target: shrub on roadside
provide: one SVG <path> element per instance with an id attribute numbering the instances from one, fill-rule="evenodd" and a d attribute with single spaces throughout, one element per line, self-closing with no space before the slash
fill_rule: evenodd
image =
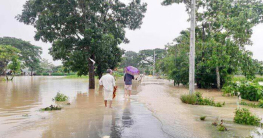
<path id="1" fill-rule="evenodd" d="M 259 99 L 258 107 L 263 108 L 263 99 Z"/>
<path id="2" fill-rule="evenodd" d="M 193 95 L 184 94 L 186 95 L 181 95 L 181 97 L 180 98 L 183 103 L 189 104 L 193 104 L 193 105 L 197 103 L 197 99 L 196 95 L 192 94 Z"/>
<path id="3" fill-rule="evenodd" d="M 227 82 L 229 83 L 225 83 L 222 89 L 224 97 L 225 95 L 229 96 L 233 96 L 237 95 L 238 89 L 238 85 L 236 83 L 232 82 Z"/>
<path id="4" fill-rule="evenodd" d="M 208 105 L 217 107 L 221 107 L 224 105 L 220 103 L 215 103 L 213 99 L 209 98 L 204 98 L 202 97 L 202 93 L 198 92 L 197 92 L 191 95 L 185 94 L 186 95 L 181 95 L 181 97 L 180 98 L 183 103 L 195 105 Z"/>
<path id="5" fill-rule="evenodd" d="M 55 98 L 55 101 L 65 101 L 69 98 L 67 96 L 58 92 Z"/>
<path id="6" fill-rule="evenodd" d="M 260 118 L 256 117 L 258 116 L 252 115 L 252 114 L 248 109 L 244 108 L 240 109 L 236 109 L 235 113 L 234 122 L 240 124 L 250 125 L 257 126 L 260 124 Z"/>
<path id="7" fill-rule="evenodd" d="M 242 81 L 240 84 L 234 83 L 233 82 L 225 84 L 222 89 L 223 93 L 223 95 L 232 96 L 237 95 L 237 92 L 240 92 L 241 96 L 242 99 L 246 99 L 252 101 L 257 101 L 262 98 L 263 98 L 263 88 L 258 82 L 254 82 Z"/>
<path id="8" fill-rule="evenodd" d="M 246 99 L 252 101 L 257 101 L 263 97 L 263 91 L 262 86 L 261 86 L 256 82 L 257 83 L 249 82 L 242 82 L 239 87 L 238 89 L 241 95 L 242 100 L 243 99 Z"/>

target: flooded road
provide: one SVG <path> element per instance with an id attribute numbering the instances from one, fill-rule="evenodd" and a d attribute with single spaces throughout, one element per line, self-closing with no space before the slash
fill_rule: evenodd
<path id="1" fill-rule="evenodd" d="M 138 98 L 137 94 L 141 88 L 136 85 L 133 88 L 131 99 L 124 99 L 123 96 L 124 93 L 122 80 L 118 80 L 117 84 L 119 87 L 116 97 L 113 102 L 113 109 L 105 108 L 103 101 L 103 94 L 102 89 L 98 87 L 94 90 L 88 90 L 88 82 L 84 79 L 66 79 L 59 77 L 16 77 L 13 82 L 0 82 L 0 138 L 23 138 L 32 137 L 36 138 L 40 137 L 47 138 L 62 138 L 73 137 L 79 138 L 88 137 L 92 138 L 113 137 L 113 138 L 124 137 L 130 138 L 137 137 L 147 138 L 151 137 L 154 138 L 171 137 L 161 129 L 162 124 L 157 118 L 153 116 L 151 111 L 146 108 L 143 104 L 138 102 Z M 55 102 L 51 100 L 59 92 L 69 96 L 70 105 L 67 105 L 67 102 Z M 62 111 L 43 112 L 38 109 L 52 105 L 50 104 L 56 104 L 63 107 Z"/>
<path id="2" fill-rule="evenodd" d="M 263 138 L 263 129 L 258 127 L 244 125 L 240 125 L 233 122 L 235 109 L 237 108 L 237 97 L 223 97 L 221 92 L 216 91 L 218 90 L 213 90 L 195 89 L 204 94 L 202 96 L 212 98 L 217 102 L 226 103 L 226 105 L 222 107 L 217 107 L 197 105 L 188 105 L 181 102 L 180 97 L 183 94 L 188 94 L 188 89 L 181 86 L 175 87 L 171 84 L 173 83 L 166 80 L 157 80 L 149 79 L 149 81 L 153 82 L 152 84 L 148 83 L 143 84 L 142 90 L 139 94 L 139 101 L 144 103 L 163 124 L 163 130 L 171 135 L 175 137 L 215 138 L 244 138 L 252 136 L 255 138 Z M 224 124 L 229 131 L 225 132 L 221 132 L 216 129 L 218 128 L 211 124 L 216 121 L 220 124 L 220 120 L 224 120 Z M 263 119 L 263 108 L 251 108 L 247 106 L 239 106 L 242 107 L 247 108 L 254 114 Z M 206 116 L 206 121 L 200 121 L 200 116 Z"/>
<path id="3" fill-rule="evenodd" d="M 236 97 L 223 97 L 221 92 L 210 90 L 196 90 L 202 92 L 205 97 L 212 97 L 218 102 L 226 102 L 225 106 L 220 108 L 216 107 L 189 105 L 183 104 L 180 100 L 180 95 L 188 92 L 187 88 L 172 86 L 172 82 L 150 78 L 146 78 L 141 85 L 135 84 L 133 88 L 131 99 L 123 99 L 124 92 L 122 79 L 117 80 L 118 89 L 116 98 L 113 101 L 113 109 L 105 108 L 103 101 L 103 91 L 96 82 L 96 90 L 88 90 L 88 81 L 84 79 L 67 79 L 60 77 L 16 77 L 13 82 L 0 81 L 0 138 L 25 138 L 29 137 L 36 138 L 81 138 L 85 137 L 96 138 L 117 138 L 121 137 L 128 138 L 219 138 L 232 138 L 247 137 L 253 135 L 255 137 L 262 138 L 262 129 L 251 126 L 240 125 L 233 123 L 234 112 L 237 107 L 237 101 Z M 219 132 L 216 127 L 210 125 L 216 120 L 225 120 L 225 126 L 230 130 L 226 132 Z M 71 104 L 67 106 L 67 102 L 54 102 L 52 100 L 58 92 L 67 95 Z M 43 112 L 38 109 L 52 105 L 50 104 L 56 104 L 63 107 L 62 111 Z M 263 109 L 257 108 L 249 108 L 254 114 L 263 117 Z M 206 121 L 200 121 L 200 116 L 207 116 Z"/>

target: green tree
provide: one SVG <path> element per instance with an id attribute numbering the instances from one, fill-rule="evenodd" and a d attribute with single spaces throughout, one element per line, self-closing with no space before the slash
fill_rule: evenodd
<path id="1" fill-rule="evenodd" d="M 197 9 L 196 18 L 197 16 L 196 39 L 196 44 L 197 48 L 196 55 L 196 80 L 199 87 L 209 87 L 213 84 L 216 84 L 217 88 L 221 89 L 220 88 L 225 81 L 227 81 L 229 74 L 233 74 L 237 69 L 239 65 L 238 64 L 242 63 L 241 59 L 243 60 L 250 61 L 251 60 L 250 56 L 245 56 L 249 53 L 245 49 L 245 45 L 252 44 L 250 39 L 252 34 L 252 28 L 263 21 L 262 14 L 263 16 L 263 5 L 262 1 L 254 0 L 241 0 L 237 1 L 231 0 L 198 0 L 196 5 Z M 164 0 L 162 4 L 165 5 L 169 5 L 175 3 L 186 3 L 186 11 L 189 12 L 190 10 L 190 0 L 185 1 L 181 0 Z"/>
<path id="2" fill-rule="evenodd" d="M 7 68 L 11 70 L 10 73 L 11 71 L 12 77 L 10 80 L 13 80 L 14 77 L 17 72 L 20 72 L 21 66 L 20 67 L 21 63 L 18 58 L 18 56 L 13 56 L 15 57 L 12 57 L 11 63 L 8 64 Z M 9 80 L 8 76 L 6 75 L 7 82 Z"/>
<path id="3" fill-rule="evenodd" d="M 19 55 L 20 51 L 16 48 L 9 45 L 0 45 L 0 74 L 4 74 L 4 75 L 6 74 L 6 70 L 9 69 L 10 69 L 15 72 L 19 70 L 20 68 L 20 62 L 18 60 Z M 8 81 L 8 78 L 7 79 Z"/>
<path id="4" fill-rule="evenodd" d="M 152 74 L 153 68 L 155 68 L 154 65 L 154 52 L 155 54 L 155 62 L 159 60 L 160 59 L 164 58 L 166 54 L 166 50 L 165 49 L 161 49 L 157 48 L 155 49 L 148 49 L 139 51 L 138 57 L 139 59 L 139 67 L 147 70 L 147 73 L 145 74 Z"/>
<path id="5" fill-rule="evenodd" d="M 24 41 L 20 39 L 9 37 L 2 37 L 4 38 L 0 38 L 0 44 L 5 45 L 10 45 L 20 50 L 21 52 L 19 56 L 20 61 L 22 61 L 23 65 L 23 66 L 28 67 L 31 72 L 31 76 L 32 74 L 32 72 L 38 69 L 40 67 L 39 63 L 40 65 L 41 56 L 40 56 L 42 53 L 42 48 L 37 46 L 33 45 L 29 42 Z"/>
<path id="6" fill-rule="evenodd" d="M 140 60 L 138 56 L 138 53 L 137 53 L 133 51 L 126 51 L 123 56 L 122 59 L 120 66 L 122 68 L 124 68 L 128 66 L 132 66 L 136 67 L 138 66 L 140 61 L 138 60 Z"/>
<path id="7" fill-rule="evenodd" d="M 40 63 L 40 68 L 38 68 L 37 72 L 38 74 L 47 73 L 51 73 L 54 71 L 52 70 L 55 66 L 54 67 L 53 63 L 49 62 L 48 59 L 42 59 Z"/>
<path id="8" fill-rule="evenodd" d="M 95 66 L 100 66 L 100 62 L 93 63 L 90 59 L 97 61 L 97 59 L 103 59 L 99 56 L 104 56 L 99 52 L 96 51 L 99 49 L 106 48 L 104 40 L 108 40 L 108 36 L 113 36 L 111 47 L 115 47 L 123 42 L 127 43 L 128 39 L 125 36 L 125 28 L 128 28 L 132 30 L 139 28 L 142 23 L 142 20 L 146 11 L 146 4 L 140 2 L 140 0 L 133 1 L 128 4 L 123 3 L 118 0 L 98 0 L 94 1 L 82 0 L 70 0 L 66 1 L 62 0 L 57 1 L 51 0 L 30 0 L 25 3 L 23 13 L 16 18 L 23 23 L 32 25 L 37 29 L 35 39 L 53 43 L 50 52 L 55 59 L 61 59 L 63 63 L 70 67 L 73 71 L 77 71 L 79 75 L 89 74 L 89 89 L 95 89 L 95 82 L 94 78 L 95 72 L 94 70 Z"/>

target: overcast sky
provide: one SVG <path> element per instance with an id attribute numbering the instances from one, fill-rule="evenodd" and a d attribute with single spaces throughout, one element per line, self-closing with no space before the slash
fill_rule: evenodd
<path id="1" fill-rule="evenodd" d="M 161 0 L 142 0 L 148 3 L 147 12 L 143 20 L 143 24 L 140 29 L 133 31 L 127 30 L 126 37 L 130 40 L 130 44 L 121 44 L 120 47 L 126 50 L 130 50 L 138 52 L 140 50 L 146 49 L 163 48 L 165 44 L 172 42 L 172 40 L 178 36 L 181 30 L 187 29 L 190 25 L 190 23 L 186 21 L 188 16 L 185 11 L 185 8 L 183 4 L 179 5 L 175 4 L 171 6 L 161 6 Z M 42 47 L 43 51 L 42 57 L 52 61 L 55 65 L 59 65 L 61 63 L 58 61 L 53 61 L 51 56 L 48 54 L 48 50 L 52 45 L 49 43 L 44 43 L 40 41 L 35 41 L 34 39 L 35 29 L 31 26 L 26 25 L 17 21 L 15 18 L 16 15 L 21 13 L 23 4 L 28 0 L 0 0 L 0 37 L 6 36 L 19 38 L 26 41 L 30 41 L 34 45 Z M 253 46 L 249 46 L 248 49 L 254 53 L 254 58 L 258 59 L 263 61 L 263 24 L 260 24 L 253 29 L 252 42 L 253 40 Z"/>

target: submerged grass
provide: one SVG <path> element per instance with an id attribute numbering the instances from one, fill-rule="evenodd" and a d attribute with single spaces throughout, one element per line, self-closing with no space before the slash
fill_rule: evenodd
<path id="1" fill-rule="evenodd" d="M 52 105 L 50 106 L 45 108 L 39 109 L 42 111 L 48 111 L 57 110 L 61 110 L 62 108 L 58 106 Z"/>
<path id="2" fill-rule="evenodd" d="M 242 101 L 241 100 L 240 105 L 243 105 L 248 106 L 254 108 L 263 108 L 263 99 L 259 99 L 258 103 L 249 103 Z"/>
<path id="3" fill-rule="evenodd" d="M 202 116 L 201 115 L 200 120 L 204 121 L 206 117 L 207 116 Z"/>

